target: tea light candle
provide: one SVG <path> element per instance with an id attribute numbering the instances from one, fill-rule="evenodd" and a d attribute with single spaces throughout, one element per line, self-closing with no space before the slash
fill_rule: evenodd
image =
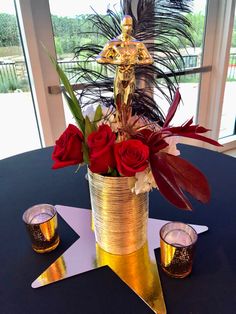
<path id="1" fill-rule="evenodd" d="M 29 208 L 24 212 L 23 217 L 23 221 L 24 221 L 32 242 L 32 247 L 35 251 L 39 253 L 43 253 L 48 252 L 53 250 L 59 245 L 60 239 L 57 230 L 57 214 L 54 206 L 49 204 L 38 204 Z"/>
<path id="2" fill-rule="evenodd" d="M 33 224 L 39 224 L 44 222 L 48 220 L 52 217 L 52 215 L 48 213 L 40 213 L 36 215 L 31 219 L 30 223 Z"/>
<path id="3" fill-rule="evenodd" d="M 176 229 L 177 230 L 172 230 L 167 233 L 165 237 L 165 241 L 170 244 L 181 247 L 182 246 L 187 246 L 192 244 L 193 240 L 189 234 L 184 230 Z"/>
<path id="4" fill-rule="evenodd" d="M 162 268 L 169 276 L 177 278 L 183 278 L 190 274 L 192 269 L 193 259 L 195 249 L 195 245 L 197 240 L 197 234 L 195 230 L 189 225 L 179 222 L 170 222 L 161 227 L 160 233 L 160 237 L 161 259 L 161 264 Z"/>

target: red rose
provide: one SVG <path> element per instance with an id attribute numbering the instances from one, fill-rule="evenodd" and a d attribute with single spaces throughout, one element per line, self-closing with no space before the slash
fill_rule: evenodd
<path id="1" fill-rule="evenodd" d="M 91 133 L 88 137 L 87 142 L 89 149 L 89 155 L 90 163 L 89 167 L 92 172 L 97 173 L 107 173 L 109 168 L 113 169 L 115 166 L 115 161 L 113 149 L 114 144 L 116 136 L 108 125 L 102 124 L 104 125 L 99 126 L 98 130 Z"/>
<path id="2" fill-rule="evenodd" d="M 71 124 L 70 123 L 68 127 L 67 128 L 56 142 L 52 156 L 52 158 L 54 161 L 53 169 L 56 169 L 76 164 L 79 164 L 83 162 L 82 144 L 83 140 L 83 135 L 81 131 L 75 126 Z"/>
<path id="3" fill-rule="evenodd" d="M 149 147 L 141 142 L 142 141 L 134 139 L 130 139 L 125 141 L 117 143 L 116 142 L 114 149 L 117 166 L 119 173 L 125 176 L 133 176 L 138 172 L 144 171 L 147 167 L 149 162 Z"/>

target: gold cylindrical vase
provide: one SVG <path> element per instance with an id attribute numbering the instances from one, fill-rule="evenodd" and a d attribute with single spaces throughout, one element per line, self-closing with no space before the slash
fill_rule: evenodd
<path id="1" fill-rule="evenodd" d="M 145 244 L 147 237 L 147 232 L 148 210 L 149 205 L 148 201 L 148 193 L 142 193 L 137 195 L 131 191 L 135 184 L 135 177 L 109 177 L 94 173 L 88 170 L 89 185 L 94 229 L 96 240 L 100 247 L 109 253 L 121 255 L 125 254 L 129 254 L 136 251 Z"/>

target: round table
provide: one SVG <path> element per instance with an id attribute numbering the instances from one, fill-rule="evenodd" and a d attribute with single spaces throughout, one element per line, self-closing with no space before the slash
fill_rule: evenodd
<path id="1" fill-rule="evenodd" d="M 151 313 L 145 304 L 107 267 L 80 275 L 37 289 L 31 289 L 31 282 L 71 245 L 78 237 L 70 227 L 60 218 L 59 230 L 62 241 L 56 250 L 47 254 L 37 254 L 31 249 L 29 240 L 22 219 L 23 211 L 34 204 L 42 203 L 57 204 L 83 208 L 90 208 L 88 183 L 85 177 L 86 167 L 83 167 L 75 174 L 76 167 L 69 167 L 52 171 L 51 147 L 14 156 L 0 161 L 0 202 L 1 214 L 0 227 L 1 248 L 0 252 L 1 260 L 0 276 L 1 280 L 0 289 L 0 313 L 8 314 L 23 313 L 80 313 L 84 314 L 101 313 L 105 314 L 126 313 Z M 235 186 L 236 174 L 236 159 L 228 156 L 205 149 L 184 145 L 179 145 L 182 157 L 190 161 L 206 175 L 211 186 L 212 194 L 210 202 L 204 205 L 192 199 L 193 211 L 189 212 L 175 208 L 169 203 L 156 191 L 150 192 L 150 217 L 168 220 L 182 221 L 188 223 L 204 225 L 209 226 L 209 231 L 199 236 L 193 270 L 190 276 L 184 279 L 173 279 L 164 274 L 159 265 L 159 249 L 155 251 L 165 300 L 168 313 L 181 314 L 189 313 L 194 314 L 236 313 L 236 253 L 235 249 L 236 233 L 236 190 Z"/>

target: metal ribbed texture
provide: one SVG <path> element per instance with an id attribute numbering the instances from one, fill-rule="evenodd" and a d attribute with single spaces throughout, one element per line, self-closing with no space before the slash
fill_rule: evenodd
<path id="1" fill-rule="evenodd" d="M 95 174 L 88 170 L 89 183 L 95 235 L 97 243 L 106 251 L 113 254 L 120 254 L 120 255 L 132 253 L 142 247 L 146 241 L 147 237 L 148 202 L 148 193 L 145 193 L 137 195 L 131 192 L 131 188 L 134 187 L 135 181 L 135 177 L 109 177 Z"/>

